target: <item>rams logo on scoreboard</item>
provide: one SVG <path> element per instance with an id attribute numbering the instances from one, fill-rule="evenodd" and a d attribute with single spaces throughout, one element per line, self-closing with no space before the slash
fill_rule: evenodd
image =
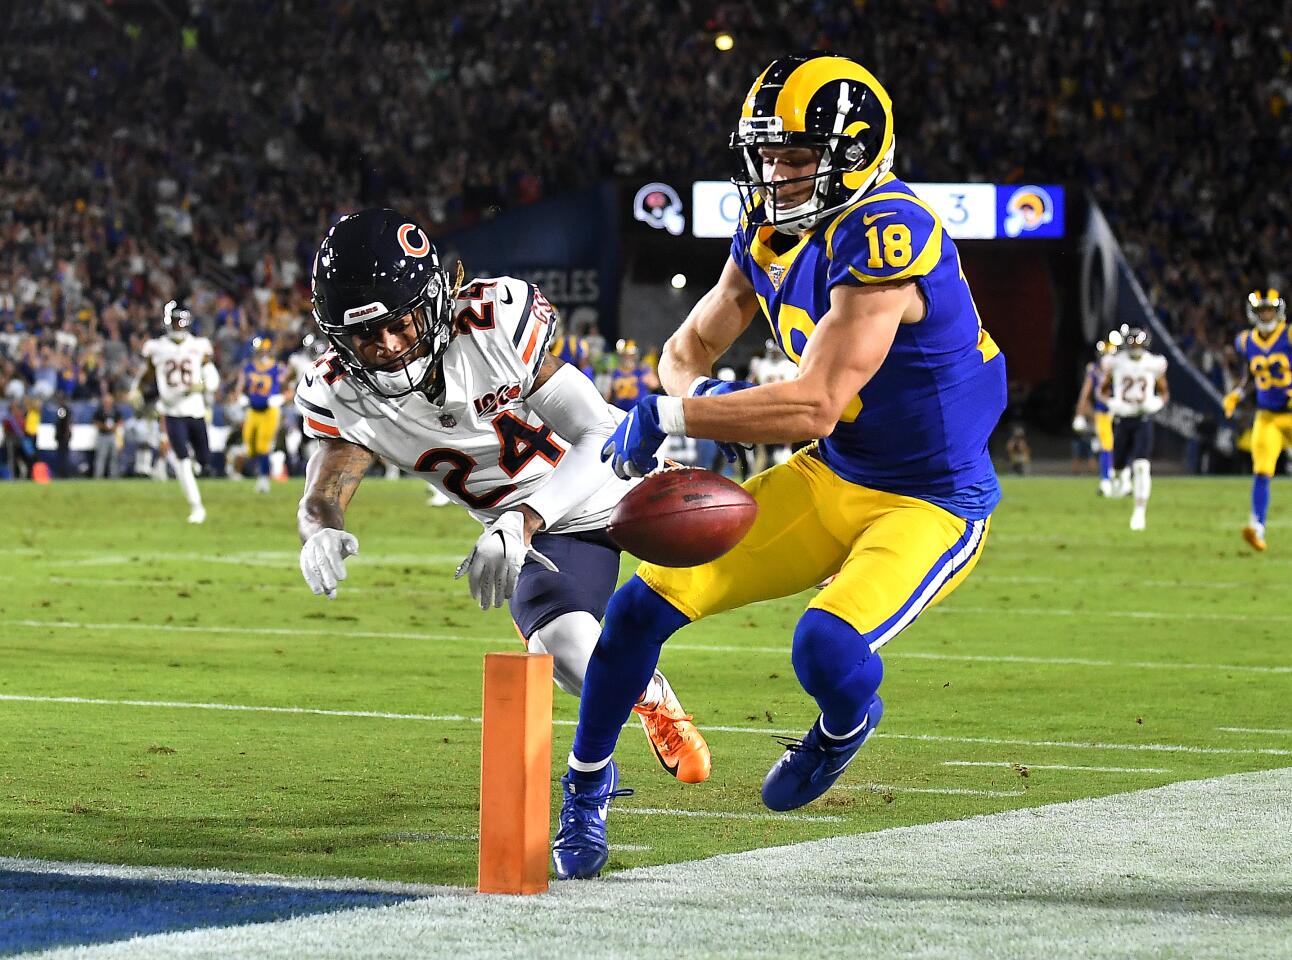
<path id="1" fill-rule="evenodd" d="M 1049 193 L 1043 188 L 1033 185 L 1018 187 L 1009 198 L 1006 204 L 1004 220 L 1004 233 L 1012 239 L 1024 233 L 1031 232 L 1051 223 L 1054 218 L 1054 203 Z"/>

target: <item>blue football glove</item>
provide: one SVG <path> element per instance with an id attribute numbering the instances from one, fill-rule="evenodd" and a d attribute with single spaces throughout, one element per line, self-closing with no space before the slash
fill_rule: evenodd
<path id="1" fill-rule="evenodd" d="M 660 425 L 658 410 L 658 395 L 648 395 L 640 400 L 620 423 L 601 451 L 601 461 L 609 461 L 616 475 L 623 479 L 642 477 L 658 466 L 655 454 L 667 436 Z"/>
<path id="2" fill-rule="evenodd" d="M 710 396 L 717 396 L 734 392 L 755 386 L 747 381 L 727 381 L 714 378 L 708 378 L 695 384 L 689 395 L 693 397 Z M 737 461 L 737 447 L 751 449 L 751 445 L 718 442 L 717 446 L 729 464 Z"/>

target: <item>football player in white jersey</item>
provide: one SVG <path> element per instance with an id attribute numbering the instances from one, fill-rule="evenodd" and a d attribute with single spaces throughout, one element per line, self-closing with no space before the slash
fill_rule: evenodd
<path id="1" fill-rule="evenodd" d="M 333 347 L 297 385 L 296 399 L 306 434 L 320 443 L 307 468 L 306 489 L 298 513 L 302 573 L 314 594 L 335 597 L 346 557 L 358 553 L 358 540 L 344 529 L 344 512 L 360 482 L 379 457 L 431 482 L 485 527 L 458 571 L 483 610 L 509 602 L 511 615 L 529 650 L 553 655 L 555 680 L 563 690 L 578 696 L 619 571 L 619 551 L 604 531 L 611 511 L 632 485 L 618 479 L 600 459 L 600 451 L 618 420 L 586 375 L 547 352 L 558 317 L 535 286 L 510 277 L 479 279 L 454 290 L 425 231 L 393 210 L 370 209 L 342 219 L 326 235 L 315 259 L 312 276 L 316 322 Z M 710 774 L 708 746 L 658 671 L 636 707 L 660 764 L 678 779 L 700 783 Z"/>
<path id="2" fill-rule="evenodd" d="M 1105 355 L 1100 362 L 1102 378 L 1098 393 L 1115 419 L 1113 448 L 1114 452 L 1115 496 L 1125 496 L 1128 491 L 1133 493 L 1134 505 L 1129 527 L 1136 531 L 1145 529 L 1147 504 L 1151 491 L 1151 457 L 1153 442 L 1153 417 L 1170 400 L 1166 378 L 1167 362 L 1165 357 L 1148 351 L 1149 333 L 1142 329 L 1123 326 L 1120 332 L 1122 343 L 1116 353 Z"/>
<path id="3" fill-rule="evenodd" d="M 148 363 L 136 389 L 142 390 L 154 383 L 157 393 L 156 409 L 163 419 L 171 449 L 177 460 L 176 473 L 183 492 L 190 506 L 188 522 L 201 524 L 207 515 L 195 479 L 194 458 L 202 469 L 208 465 L 209 451 L 206 424 L 209 396 L 219 387 L 219 375 L 212 361 L 213 349 L 208 338 L 193 336 L 191 313 L 172 300 L 164 306 L 163 322 L 166 329 L 165 335 L 146 341 L 141 352 Z"/>

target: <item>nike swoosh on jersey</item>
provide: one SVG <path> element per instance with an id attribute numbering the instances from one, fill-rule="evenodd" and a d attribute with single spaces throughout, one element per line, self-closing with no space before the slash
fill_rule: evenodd
<path id="1" fill-rule="evenodd" d="M 863 214 L 862 218 L 863 224 L 868 226 L 879 219 L 895 215 L 896 211 L 889 211 L 872 214 Z"/>
<path id="2" fill-rule="evenodd" d="M 503 292 L 499 295 L 499 299 L 506 304 L 512 304 L 514 299 L 508 288 L 504 287 Z"/>
<path id="3" fill-rule="evenodd" d="M 314 381 L 312 377 L 303 374 L 302 377 L 306 386 L 312 386 Z"/>

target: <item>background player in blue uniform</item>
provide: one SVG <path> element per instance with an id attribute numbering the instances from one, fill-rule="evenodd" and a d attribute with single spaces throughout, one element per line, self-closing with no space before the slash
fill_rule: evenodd
<path id="1" fill-rule="evenodd" d="M 980 322 L 955 249 L 935 213 L 890 173 L 894 147 L 890 97 L 869 71 L 842 56 L 793 57 L 775 60 L 753 84 L 732 142 L 745 170 L 738 180 L 747 206 L 722 275 L 667 344 L 659 369 L 670 397 L 643 397 L 621 423 L 604 451 L 620 474 L 645 474 L 666 434 L 745 443 L 787 443 L 824 437 L 746 484 L 760 506 L 757 521 L 742 543 L 717 561 L 689 569 L 644 565 L 612 598 L 589 668 L 552 857 L 561 878 L 593 876 L 606 860 L 605 812 L 619 785 L 612 749 L 643 679 L 650 676 L 666 638 L 691 621 L 756 601 L 798 593 L 835 575 L 812 599 L 794 631 L 794 671 L 822 715 L 777 761 L 762 784 L 763 801 L 776 811 L 799 807 L 827 791 L 876 727 L 882 714 L 880 648 L 965 578 L 979 557 L 1000 491 L 986 444 L 1007 402 L 1004 359 Z M 801 367 L 798 379 L 762 386 L 711 379 L 713 364 L 761 310 L 785 354 Z"/>
<path id="2" fill-rule="evenodd" d="M 1078 434 L 1085 434 L 1092 431 L 1098 444 L 1099 484 L 1099 494 L 1108 497 L 1113 495 L 1113 418 L 1098 390 L 1103 376 L 1100 365 L 1103 356 L 1115 354 L 1120 338 L 1119 332 L 1114 330 L 1096 344 L 1097 359 L 1087 364 L 1074 415 L 1073 430 Z"/>
<path id="3" fill-rule="evenodd" d="M 1249 522 L 1242 532 L 1244 538 L 1257 552 L 1266 550 L 1265 527 L 1270 499 L 1270 487 L 1280 454 L 1285 446 L 1292 446 L 1292 343 L 1286 322 L 1286 303 L 1276 290 L 1258 291 L 1249 294 L 1246 304 L 1246 315 L 1254 329 L 1241 332 L 1235 342 L 1235 348 L 1244 363 L 1244 376 L 1240 384 L 1224 399 L 1225 415 L 1232 417 L 1247 388 L 1250 379 L 1255 384 L 1257 410 L 1252 430 L 1251 450 L 1254 474 Z"/>
<path id="4" fill-rule="evenodd" d="M 281 408 L 284 402 L 283 387 L 285 368 L 273 355 L 273 340 L 267 336 L 258 336 L 253 342 L 253 357 L 245 364 L 241 377 L 241 392 L 247 402 L 248 407 L 243 425 L 243 441 L 249 455 L 255 458 L 257 470 L 256 492 L 268 493 L 270 487 L 270 455 L 274 448 L 279 428 Z"/>
<path id="5" fill-rule="evenodd" d="M 606 394 L 607 401 L 625 411 L 633 408 L 640 399 L 659 389 L 659 381 L 654 371 L 640 361 L 640 351 L 635 341 L 628 339 L 619 341 L 617 345 L 617 367 L 611 372 Z"/>

